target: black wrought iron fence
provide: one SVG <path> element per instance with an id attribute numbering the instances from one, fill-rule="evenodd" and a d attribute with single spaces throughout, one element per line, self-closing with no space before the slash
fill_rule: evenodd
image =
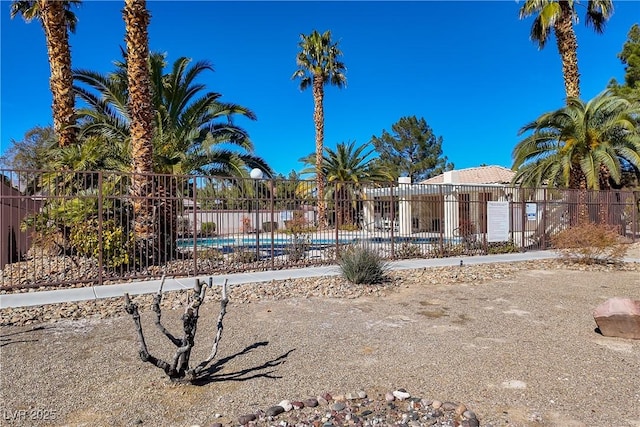
<path id="1" fill-rule="evenodd" d="M 640 192 L 625 191 L 579 192 L 574 190 L 528 189 L 499 185 L 381 183 L 328 183 L 324 200 L 317 200 L 314 181 L 228 178 L 199 176 L 152 175 L 145 195 L 135 198 L 131 194 L 131 185 L 141 176 L 110 172 L 6 171 L 0 189 L 0 289 L 79 284 L 99 284 L 156 278 L 162 275 L 182 276 L 297 267 L 333 263 L 347 245 L 365 245 L 386 258 L 441 257 L 506 252 L 549 248 L 551 236 L 570 225 L 578 215 L 586 215 L 591 220 L 616 226 L 620 234 L 634 241 L 640 233 L 638 219 Z M 325 205 L 325 222 L 318 217 L 320 202 Z"/>

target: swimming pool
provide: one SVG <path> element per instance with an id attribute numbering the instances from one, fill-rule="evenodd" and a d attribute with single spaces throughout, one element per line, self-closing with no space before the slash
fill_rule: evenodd
<path id="1" fill-rule="evenodd" d="M 396 244 L 407 243 L 419 245 L 422 244 L 439 244 L 440 240 L 439 237 L 423 237 L 401 236 L 394 236 L 394 238 L 386 237 L 366 237 L 362 238 L 354 237 L 344 237 L 337 240 L 338 244 L 366 243 L 387 244 L 395 243 Z M 219 248 L 240 247 L 256 247 L 256 240 L 255 236 L 239 236 L 237 237 L 218 237 L 196 238 L 195 244 L 199 247 Z M 261 247 L 269 247 L 273 244 L 274 247 L 286 247 L 296 242 L 294 237 L 277 237 L 272 239 L 269 235 L 260 237 L 258 242 Z M 337 244 L 335 238 L 311 238 L 308 242 L 312 248 L 320 248 Z M 194 244 L 194 239 L 178 239 L 177 243 L 178 247 L 186 249 L 193 248 Z M 461 238 L 446 238 L 442 240 L 444 244 L 455 244 L 463 242 Z"/>
<path id="2" fill-rule="evenodd" d="M 256 246 L 256 240 L 255 236 L 241 236 L 237 237 L 223 237 L 201 238 L 196 238 L 196 245 L 200 247 L 209 247 L 218 248 L 234 246 Z M 270 236 L 261 236 L 258 241 L 259 245 L 267 247 L 273 245 L 279 247 L 287 246 L 295 243 L 294 237 L 279 237 L 272 240 Z M 335 245 L 336 241 L 335 238 L 313 238 L 308 241 L 312 247 Z M 177 243 L 178 247 L 185 248 L 193 247 L 194 243 L 194 239 L 178 239 Z M 357 242 L 360 239 L 354 238 L 342 238 L 338 239 L 338 244 L 348 244 Z"/>

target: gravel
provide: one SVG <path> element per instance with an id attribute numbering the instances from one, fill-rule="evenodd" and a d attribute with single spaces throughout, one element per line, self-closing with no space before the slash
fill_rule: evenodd
<path id="1" fill-rule="evenodd" d="M 390 272 L 390 281 L 378 286 L 351 285 L 337 276 L 236 286 L 232 288 L 218 360 L 200 385 L 175 384 L 166 379 L 162 371 L 138 359 L 136 334 L 130 317 L 124 314 L 122 300 L 114 299 L 0 311 L 0 355 L 1 425 L 115 425 L 184 426 L 239 425 L 239 416 L 257 415 L 252 425 L 357 425 L 354 416 L 364 425 L 367 418 L 385 426 L 401 420 L 407 425 L 452 425 L 473 422 L 453 410 L 428 420 L 420 417 L 435 410 L 433 402 L 463 405 L 484 426 L 640 426 L 640 341 L 607 338 L 596 333 L 591 310 L 611 296 L 640 298 L 640 263 L 617 266 L 580 266 L 552 260 L 506 264 L 477 265 Z M 200 362 L 209 353 L 220 296 L 211 293 L 203 307 L 193 359 Z M 141 306 L 146 339 L 151 353 L 165 358 L 172 356 L 166 340 L 153 326 L 150 295 L 135 298 Z M 295 402 L 324 395 L 345 396 L 314 408 L 293 409 L 269 420 L 265 411 L 285 400 Z M 185 294 L 168 292 L 163 301 L 163 318 L 168 329 L 178 332 Z M 403 388 L 416 399 L 400 403 L 387 401 L 386 397 Z M 346 399 L 347 394 L 366 394 L 367 398 Z M 413 411 L 418 419 L 406 418 Z"/>

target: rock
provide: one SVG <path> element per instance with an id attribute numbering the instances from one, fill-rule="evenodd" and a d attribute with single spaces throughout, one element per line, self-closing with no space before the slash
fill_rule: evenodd
<path id="1" fill-rule="evenodd" d="M 320 396 L 328 402 L 333 400 L 333 398 L 331 394 L 329 393 L 325 393 Z"/>
<path id="2" fill-rule="evenodd" d="M 410 393 L 407 392 L 402 389 L 401 389 L 394 391 L 392 394 L 395 398 L 402 401 L 403 400 L 405 400 L 411 397 Z"/>
<path id="3" fill-rule="evenodd" d="M 347 400 L 355 400 L 360 398 L 358 394 L 349 392 L 350 393 L 346 393 L 345 398 Z"/>
<path id="4" fill-rule="evenodd" d="M 313 398 L 307 398 L 309 399 L 305 399 L 302 403 L 303 403 L 305 407 L 317 407 L 319 403 L 317 399 Z"/>
<path id="5" fill-rule="evenodd" d="M 456 403 L 447 401 L 442 404 L 442 409 L 446 411 L 454 411 L 457 407 L 458 406 Z"/>
<path id="6" fill-rule="evenodd" d="M 366 398 L 367 398 L 367 393 L 365 391 L 361 390 L 357 392 L 358 397 L 363 399 Z"/>
<path id="7" fill-rule="evenodd" d="M 395 396 L 391 392 L 387 392 L 385 395 L 385 400 L 389 402 L 393 401 L 395 400 Z"/>
<path id="8" fill-rule="evenodd" d="M 324 406 L 325 406 L 329 403 L 328 402 L 324 397 L 320 396 L 318 396 L 317 401 L 318 404 Z"/>
<path id="9" fill-rule="evenodd" d="M 241 425 L 245 425 L 252 421 L 253 421 L 256 419 L 256 415 L 254 414 L 245 414 L 247 415 L 243 415 L 238 418 L 238 423 Z"/>
<path id="10" fill-rule="evenodd" d="M 476 414 L 472 411 L 471 410 L 467 410 L 463 412 L 462 416 L 466 418 L 467 419 L 477 418 Z"/>
<path id="11" fill-rule="evenodd" d="M 280 406 L 285 410 L 283 411 L 288 412 L 292 410 L 293 408 L 293 406 L 289 400 L 283 400 L 276 406 Z"/>
<path id="12" fill-rule="evenodd" d="M 461 423 L 461 427 L 479 427 L 479 422 L 476 418 L 472 418 L 470 419 L 465 420 Z"/>
<path id="13" fill-rule="evenodd" d="M 265 412 L 265 415 L 273 417 L 281 414 L 285 411 L 283 407 L 281 406 L 276 405 L 276 406 L 269 407 Z"/>
<path id="14" fill-rule="evenodd" d="M 301 409 L 306 406 L 303 402 L 299 401 L 295 401 L 291 402 L 291 404 L 294 409 Z M 315 401 L 316 407 L 317 405 L 317 401 Z"/>
<path id="15" fill-rule="evenodd" d="M 464 404 L 459 404 L 455 409 L 456 416 L 457 415 L 461 415 L 468 410 Z"/>
<path id="16" fill-rule="evenodd" d="M 432 407 L 435 409 L 438 409 L 442 406 L 442 402 L 438 400 L 434 400 L 432 403 Z"/>
<path id="17" fill-rule="evenodd" d="M 344 402 L 340 401 L 338 401 L 332 405 L 332 410 L 337 411 L 342 411 L 344 408 L 345 410 L 346 405 Z"/>
<path id="18" fill-rule="evenodd" d="M 631 339 L 640 339 L 640 300 L 635 301 L 628 298 L 622 298 L 617 297 L 609 299 L 597 307 L 593 313 L 594 319 L 603 336 L 616 337 Z"/>

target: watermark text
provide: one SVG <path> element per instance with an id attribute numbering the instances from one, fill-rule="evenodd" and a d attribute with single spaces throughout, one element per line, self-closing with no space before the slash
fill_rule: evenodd
<path id="1" fill-rule="evenodd" d="M 43 408 L 35 408 L 11 410 L 11 409 L 1 409 L 1 419 L 5 421 L 12 422 L 39 421 L 54 421 L 57 417 L 57 412 L 55 409 Z"/>

